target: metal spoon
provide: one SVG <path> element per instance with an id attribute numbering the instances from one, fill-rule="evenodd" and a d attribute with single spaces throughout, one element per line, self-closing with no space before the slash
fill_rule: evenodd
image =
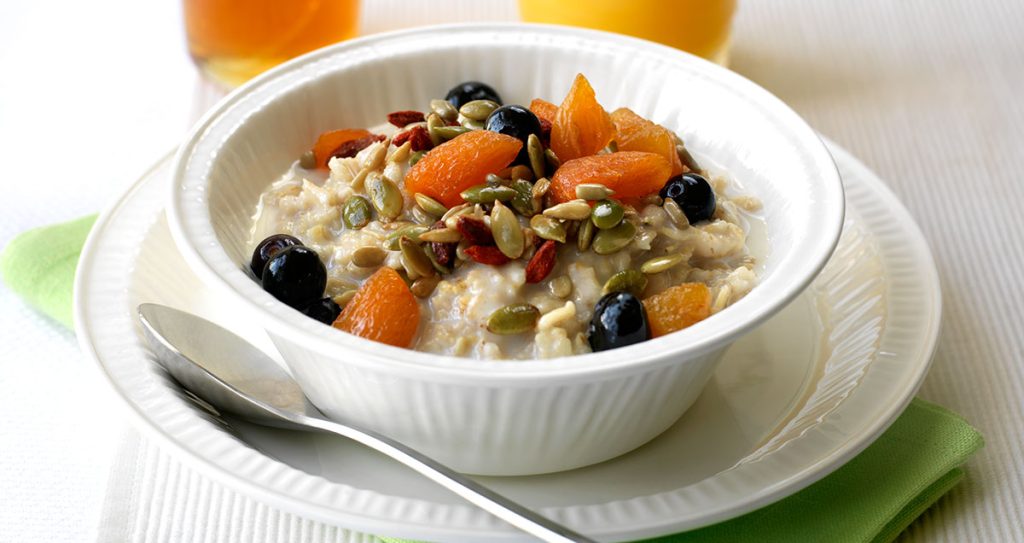
<path id="1" fill-rule="evenodd" d="M 524 507 L 406 446 L 394 440 L 370 430 L 328 420 L 306 397 L 297 383 L 271 359 L 242 338 L 200 317 L 162 305 L 147 303 L 139 306 L 138 311 L 144 332 L 160 363 L 184 388 L 215 407 L 260 424 L 332 433 L 349 438 L 372 448 L 406 465 L 477 506 L 544 542 L 594 542 Z"/>

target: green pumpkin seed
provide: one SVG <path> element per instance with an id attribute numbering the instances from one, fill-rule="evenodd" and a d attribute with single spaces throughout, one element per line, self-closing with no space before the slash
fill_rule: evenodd
<path id="1" fill-rule="evenodd" d="M 460 115 L 459 120 L 460 125 L 471 130 L 482 130 L 485 126 L 483 122 L 467 118 Z"/>
<path id="2" fill-rule="evenodd" d="M 687 167 L 692 171 L 697 172 L 701 171 L 701 169 L 692 156 L 683 144 L 678 144 L 676 147 L 676 151 L 683 165 Z"/>
<path id="3" fill-rule="evenodd" d="M 460 241 L 462 237 L 458 230 L 446 227 L 425 232 L 419 236 L 419 241 L 424 242 L 429 242 L 452 243 Z"/>
<path id="4" fill-rule="evenodd" d="M 446 126 L 445 121 L 441 119 L 441 117 L 434 113 L 432 113 L 426 117 L 426 126 L 433 146 L 441 145 L 442 141 L 440 136 L 436 131 L 437 128 Z"/>
<path id="5" fill-rule="evenodd" d="M 572 220 L 582 220 L 588 218 L 591 213 L 591 207 L 585 200 L 575 199 L 546 209 L 542 212 L 546 216 L 557 219 Z"/>
<path id="6" fill-rule="evenodd" d="M 537 236 L 547 240 L 553 240 L 565 244 L 567 237 L 566 227 L 559 221 L 543 215 L 534 215 L 530 221 L 530 226 Z"/>
<path id="7" fill-rule="evenodd" d="M 595 204 L 591 214 L 591 219 L 595 226 L 603 230 L 613 228 L 619 224 L 622 220 L 624 215 L 624 210 L 621 204 L 612 200 L 601 200 Z"/>
<path id="8" fill-rule="evenodd" d="M 436 200 L 422 193 L 414 193 L 414 199 L 418 207 L 432 216 L 436 218 L 442 217 L 448 210 L 445 206 Z"/>
<path id="9" fill-rule="evenodd" d="M 626 247 L 635 237 L 637 230 L 636 226 L 629 222 L 624 221 L 614 228 L 603 230 L 598 230 L 594 235 L 592 243 L 592 247 L 595 253 L 602 255 L 612 254 Z"/>
<path id="10" fill-rule="evenodd" d="M 545 174 L 545 165 L 544 150 L 539 138 L 536 134 L 531 133 L 528 137 L 527 142 L 527 150 L 530 166 L 536 179 L 542 178 Z"/>
<path id="11" fill-rule="evenodd" d="M 508 180 L 505 179 L 496 174 L 488 174 L 485 178 L 485 184 L 492 187 L 500 186 L 504 186 L 508 184 Z"/>
<path id="12" fill-rule="evenodd" d="M 525 241 L 523 231 L 518 220 L 512 210 L 503 205 L 500 201 L 496 201 L 491 212 L 491 230 L 497 247 L 508 258 L 515 259 L 521 256 L 525 247 Z"/>
<path id="13" fill-rule="evenodd" d="M 454 121 L 458 115 L 458 111 L 451 103 L 446 100 L 434 99 L 430 101 L 430 108 L 434 114 L 438 115 L 442 119 L 446 121 Z"/>
<path id="14" fill-rule="evenodd" d="M 383 263 L 387 255 L 386 251 L 379 247 L 375 246 L 365 246 L 357 249 L 352 253 L 351 261 L 356 266 L 365 268 L 378 266 Z"/>
<path id="15" fill-rule="evenodd" d="M 498 309 L 489 316 L 487 323 L 487 330 L 493 333 L 503 335 L 510 335 L 522 333 L 533 330 L 540 315 L 539 309 L 531 304 L 520 303 L 508 305 Z"/>
<path id="16" fill-rule="evenodd" d="M 584 252 L 590 248 L 595 232 L 597 229 L 590 220 L 584 220 L 579 223 L 579 227 L 576 235 L 577 237 L 577 247 L 580 252 Z"/>
<path id="17" fill-rule="evenodd" d="M 532 194 L 534 185 L 528 181 L 523 179 L 517 179 L 512 183 L 511 188 L 517 192 L 510 202 L 511 207 L 522 216 L 527 217 L 534 217 L 540 210 L 539 200 L 533 198 Z"/>
<path id="18" fill-rule="evenodd" d="M 417 298 L 426 298 L 430 296 L 440 281 L 440 277 L 434 275 L 425 277 L 421 277 L 415 280 L 410 286 L 410 290 Z"/>
<path id="19" fill-rule="evenodd" d="M 437 221 L 437 217 L 427 213 L 417 206 L 413 206 L 410 211 L 410 214 L 413 222 L 417 224 L 429 226 L 433 224 Z"/>
<path id="20" fill-rule="evenodd" d="M 493 187 L 483 184 L 471 187 L 461 192 L 460 196 L 468 202 L 480 204 L 489 203 L 497 201 L 508 201 L 516 196 L 516 191 L 510 187 L 502 186 Z"/>
<path id="21" fill-rule="evenodd" d="M 426 151 L 415 151 L 410 154 L 409 162 L 409 166 L 412 167 L 422 159 L 427 153 Z"/>
<path id="22" fill-rule="evenodd" d="M 689 221 L 685 214 L 674 200 L 670 198 L 666 198 L 663 203 L 662 206 L 668 216 L 672 222 L 677 228 L 682 229 L 688 228 L 690 226 Z"/>
<path id="23" fill-rule="evenodd" d="M 346 290 L 337 295 L 333 297 L 333 301 L 339 306 L 343 308 L 356 296 L 357 290 L 353 289 L 351 290 Z"/>
<path id="24" fill-rule="evenodd" d="M 535 178 L 533 171 L 530 167 L 523 165 L 516 165 L 511 168 L 509 173 L 511 179 L 524 179 L 532 182 Z"/>
<path id="25" fill-rule="evenodd" d="M 405 235 L 399 238 L 399 244 L 403 265 L 410 274 L 415 274 L 420 277 L 427 277 L 433 275 L 435 272 L 433 265 L 420 245 Z"/>
<path id="26" fill-rule="evenodd" d="M 366 190 L 374 207 L 383 218 L 394 219 L 403 213 L 404 199 L 401 191 L 394 182 L 384 176 L 378 175 L 373 175 L 367 177 L 366 184 Z"/>
<path id="27" fill-rule="evenodd" d="M 549 283 L 549 288 L 552 294 L 560 298 L 567 298 L 572 293 L 573 285 L 571 279 L 567 276 L 563 275 L 552 279 Z"/>
<path id="28" fill-rule="evenodd" d="M 316 168 L 316 160 L 314 152 L 312 150 L 308 150 L 301 155 L 299 159 L 299 164 L 303 169 L 310 170 Z"/>
<path id="29" fill-rule="evenodd" d="M 428 230 L 426 226 L 411 225 L 396 230 L 390 233 L 385 239 L 383 246 L 386 250 L 395 251 L 400 250 L 400 238 L 407 237 L 415 242 L 419 240 L 419 236 Z"/>
<path id="30" fill-rule="evenodd" d="M 593 201 L 603 200 L 613 195 L 615 191 L 602 184 L 592 183 L 584 183 L 576 186 L 575 191 L 577 198 Z"/>
<path id="31" fill-rule="evenodd" d="M 683 255 L 679 254 L 674 254 L 672 255 L 661 256 L 652 258 L 644 262 L 641 266 L 640 271 L 646 274 L 656 274 L 667 270 L 677 265 L 683 261 Z"/>
<path id="32" fill-rule="evenodd" d="M 544 155 L 545 161 L 548 167 L 547 171 L 552 172 L 558 169 L 561 165 L 561 161 L 557 156 L 552 149 L 549 148 L 544 151 Z"/>
<path id="33" fill-rule="evenodd" d="M 455 206 L 449 209 L 441 218 L 442 221 L 446 221 L 451 217 L 460 215 L 468 209 L 472 209 L 472 205 L 468 203 L 464 203 Z"/>
<path id="34" fill-rule="evenodd" d="M 349 198 L 345 203 L 342 210 L 342 218 L 346 227 L 350 229 L 360 229 L 366 226 L 372 219 L 372 215 L 373 211 L 370 203 L 366 198 L 356 195 Z"/>
<path id="35" fill-rule="evenodd" d="M 473 214 L 474 210 L 470 204 L 461 204 L 466 207 L 452 208 L 446 216 L 442 218 L 443 221 L 446 227 L 451 228 L 455 228 L 458 220 L 460 216 Z M 452 210 L 456 210 L 453 214 Z"/>
<path id="36" fill-rule="evenodd" d="M 608 294 L 614 292 L 627 292 L 632 294 L 637 297 L 641 297 L 648 281 L 647 277 L 640 271 L 632 269 L 628 269 L 616 273 L 609 278 L 604 285 L 602 294 Z"/>
<path id="37" fill-rule="evenodd" d="M 459 108 L 458 112 L 465 118 L 477 121 L 482 121 L 486 120 L 490 113 L 499 107 L 499 104 L 490 100 L 474 100 L 464 104 Z"/>
<path id="38" fill-rule="evenodd" d="M 434 132 L 439 137 L 441 141 L 447 141 L 453 139 L 458 136 L 471 131 L 472 130 L 461 126 L 439 126 L 434 128 Z"/>

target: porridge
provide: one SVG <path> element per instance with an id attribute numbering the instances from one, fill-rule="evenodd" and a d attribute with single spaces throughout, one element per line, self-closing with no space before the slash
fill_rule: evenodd
<path id="1" fill-rule="evenodd" d="M 748 242 L 760 205 L 757 199 L 739 193 L 734 182 L 697 165 L 677 135 L 623 107 L 607 114 L 584 77 L 579 75 L 561 106 L 535 98 L 528 107 L 502 104 L 498 94 L 484 83 L 468 82 L 451 89 L 445 100 L 432 100 L 429 112 L 400 111 L 390 114 L 386 126 L 329 131 L 261 196 L 251 231 L 252 270 L 268 292 L 311 317 L 366 338 L 421 351 L 485 359 L 537 359 L 578 354 L 624 346 L 677 331 L 725 309 L 755 287 L 757 260 Z"/>

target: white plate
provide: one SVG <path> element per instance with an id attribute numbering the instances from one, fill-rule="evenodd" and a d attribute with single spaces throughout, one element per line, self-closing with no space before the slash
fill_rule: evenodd
<path id="1" fill-rule="evenodd" d="M 533 477 L 480 478 L 485 484 L 601 541 L 634 539 L 674 533 L 731 518 L 785 497 L 825 476 L 870 444 L 904 409 L 926 373 L 937 338 L 941 302 L 937 274 L 928 247 L 908 213 L 876 176 L 840 148 L 830 145 L 844 179 L 849 208 L 843 237 L 832 260 L 810 289 L 784 311 L 733 346 L 701 397 L 679 422 L 652 442 L 615 460 L 573 471 Z M 189 465 L 243 493 L 282 509 L 361 532 L 438 541 L 525 541 L 525 537 L 383 457 L 354 444 L 326 436 L 265 429 L 233 420 L 228 430 L 193 407 L 150 362 L 133 317 L 135 305 L 150 300 L 190 310 L 227 326 L 270 350 L 264 332 L 202 286 L 181 260 L 168 233 L 162 210 L 167 161 L 159 163 L 98 220 L 82 254 L 76 285 L 76 326 L 80 343 L 143 429 Z"/>

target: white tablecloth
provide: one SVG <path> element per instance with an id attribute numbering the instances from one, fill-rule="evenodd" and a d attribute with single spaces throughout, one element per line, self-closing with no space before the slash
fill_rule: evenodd
<path id="1" fill-rule="evenodd" d="M 1022 541 L 1024 509 L 1024 376 L 1022 331 L 1024 288 L 1013 270 L 1023 267 L 1024 139 L 1024 3 L 1018 0 L 962 1 L 889 1 L 752 0 L 742 3 L 736 26 L 732 67 L 780 96 L 819 130 L 853 152 L 888 181 L 916 217 L 932 246 L 944 284 L 944 327 L 937 359 L 920 395 L 962 414 L 985 434 L 988 445 L 967 465 L 968 478 L 912 526 L 904 538 L 917 541 Z M 194 115 L 195 77 L 185 53 L 178 2 L 62 1 L 45 3 L 9 2 L 0 5 L 0 184 L 0 245 L 27 228 L 81 215 L 102 207 L 180 139 Z M 346 541 L 339 531 L 282 514 L 240 498 L 188 472 L 130 430 L 77 351 L 72 334 L 34 313 L 0 286 L 0 541 L 209 541 Z M 366 0 L 365 31 L 447 20 L 447 13 L 500 20 L 516 14 L 509 1 L 456 2 L 453 9 L 393 7 L 402 0 Z"/>

